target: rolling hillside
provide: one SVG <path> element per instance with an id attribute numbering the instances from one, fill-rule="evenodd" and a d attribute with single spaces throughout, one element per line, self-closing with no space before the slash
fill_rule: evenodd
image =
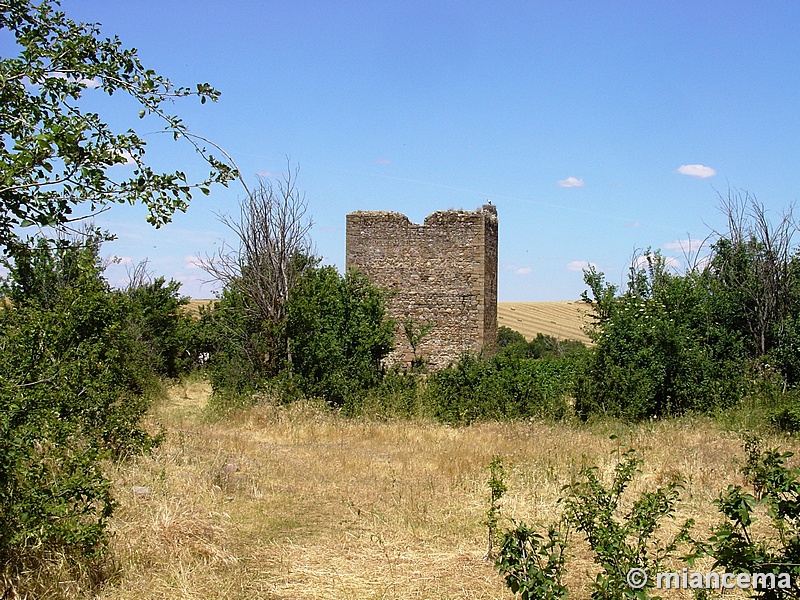
<path id="1" fill-rule="evenodd" d="M 550 335 L 559 339 L 573 339 L 587 343 L 591 342 L 584 331 L 584 326 L 592 322 L 589 316 L 590 307 L 585 303 L 578 301 L 564 301 L 560 302 L 498 302 L 498 325 L 508 327 L 521 333 L 529 340 L 535 337 L 537 333 Z"/>

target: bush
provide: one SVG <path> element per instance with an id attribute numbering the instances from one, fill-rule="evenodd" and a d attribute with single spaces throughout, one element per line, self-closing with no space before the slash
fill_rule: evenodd
<path id="1" fill-rule="evenodd" d="M 700 549 L 713 557 L 716 565 L 723 567 L 726 572 L 763 573 L 776 574 L 776 585 L 768 589 L 758 589 L 753 597 L 771 600 L 800 597 L 796 581 L 800 574 L 800 468 L 786 466 L 791 453 L 782 453 L 777 448 L 765 449 L 760 439 L 750 436 L 744 439 L 746 462 L 742 472 L 753 493 L 746 491 L 740 486 L 730 486 L 721 494 L 715 504 L 726 519 L 714 528 L 712 537 Z M 761 514 L 767 516 L 772 536 L 754 535 L 755 524 Z M 782 573 L 789 573 L 791 580 L 782 582 L 777 576 Z"/>
<path id="2" fill-rule="evenodd" d="M 691 520 L 684 522 L 672 537 L 666 539 L 658 533 L 663 520 L 672 518 L 679 499 L 679 484 L 674 484 L 641 493 L 632 503 L 625 498 L 628 485 L 640 472 L 641 461 L 630 450 L 619 455 L 611 483 L 606 484 L 595 467 L 582 468 L 577 480 L 563 489 L 564 494 L 558 502 L 565 508 L 561 521 L 550 525 L 546 537 L 523 523 L 515 523 L 513 528 L 505 533 L 501 550 L 496 560 L 496 566 L 505 577 L 508 587 L 524 599 L 551 600 L 567 597 L 570 590 L 563 584 L 567 568 L 566 560 L 570 530 L 584 534 L 599 570 L 592 585 L 592 598 L 608 600 L 638 599 L 645 600 L 653 597 L 650 592 L 655 584 L 655 580 L 642 581 L 642 589 L 632 588 L 628 575 L 632 568 L 649 574 L 660 572 L 666 561 L 675 555 L 680 544 L 690 543 L 689 531 L 693 524 Z"/>
<path id="3" fill-rule="evenodd" d="M 130 304 L 128 309 L 130 329 L 135 338 L 146 350 L 151 367 L 160 375 L 175 378 L 200 366 L 200 349 L 196 321 L 184 310 L 189 300 L 179 294 L 181 284 L 173 280 L 167 281 L 162 277 L 148 277 L 132 282 L 123 294 Z"/>
<path id="4" fill-rule="evenodd" d="M 579 361 L 573 358 L 561 359 L 526 359 L 511 355 L 500 355 L 488 360 L 465 356 L 456 364 L 430 375 L 424 395 L 425 410 L 431 416 L 444 422 L 456 424 L 468 424 L 476 420 L 499 419 L 503 420 L 533 417 L 552 418 L 562 418 L 568 411 L 567 398 L 571 391 Z"/>
<path id="5" fill-rule="evenodd" d="M 583 354 L 586 350 L 586 346 L 582 342 L 574 340 L 561 340 L 549 335 L 538 333 L 535 338 L 528 342 L 521 333 L 506 327 L 500 327 L 498 331 L 498 353 L 502 355 L 512 355 L 522 358 L 537 358 L 573 356 Z"/>
<path id="6" fill-rule="evenodd" d="M 746 390 L 744 342 L 741 335 L 720 323 L 706 275 L 696 272 L 681 276 L 670 274 L 661 255 L 646 253 L 647 267 L 632 268 L 626 293 L 616 296 L 616 288 L 605 283 L 602 275 L 590 269 L 586 274 L 586 280 L 592 290 L 598 321 L 592 334 L 595 345 L 576 389 L 576 412 L 582 419 L 597 414 L 634 420 L 678 414 L 695 410 L 704 411 L 731 406 L 743 398 Z"/>
<path id="7" fill-rule="evenodd" d="M 425 387 L 425 381 L 421 375 L 395 368 L 386 372 L 377 385 L 358 393 L 350 394 L 342 407 L 344 414 L 355 417 L 362 416 L 384 418 L 418 418 L 424 416 L 423 395 Z"/>
<path id="8" fill-rule="evenodd" d="M 216 406 L 253 403 L 257 393 L 268 388 L 276 378 L 283 382 L 279 387 L 290 392 L 292 399 L 299 393 L 321 398 L 338 407 L 348 405 L 348 410 L 359 412 L 358 404 L 365 391 L 379 385 L 383 376 L 382 360 L 393 347 L 393 322 L 385 317 L 386 295 L 362 275 L 352 271 L 343 277 L 332 267 L 308 266 L 292 289 L 286 307 L 287 321 L 281 325 L 261 322 L 249 308 L 247 298 L 226 290 L 211 310 L 201 312 L 201 329 L 211 356 L 209 371 Z M 283 348 L 279 356 L 274 356 L 275 340 L 281 340 L 277 347 Z"/>
<path id="9" fill-rule="evenodd" d="M 305 270 L 292 292 L 288 304 L 287 337 L 290 350 L 289 365 L 292 375 L 299 378 L 299 386 L 307 395 L 320 397 L 337 406 L 342 406 L 347 398 L 379 384 L 383 373 L 382 361 L 392 348 L 394 323 L 386 317 L 386 295 L 362 274 L 351 270 L 344 278 L 331 266 Z"/>
<path id="10" fill-rule="evenodd" d="M 141 418 L 149 407 L 148 395 L 157 389 L 158 383 L 148 351 L 130 328 L 133 306 L 122 292 L 111 290 L 104 278 L 97 254 L 98 244 L 91 238 L 84 243 L 39 241 L 35 246 L 18 246 L 13 249 L 13 261 L 4 261 L 9 273 L 1 288 L 6 300 L 0 310 L 0 326 L 3 332 L 0 357 L 0 451 L 0 557 L 9 576 L 35 567 L 54 553 L 60 553 L 76 564 L 93 561 L 103 554 L 106 522 L 115 505 L 101 467 L 102 458 L 119 458 L 148 447 L 157 441 L 141 428 Z"/>
<path id="11" fill-rule="evenodd" d="M 270 354 L 271 338 L 263 331 L 269 326 L 260 322 L 248 305 L 248 300 L 239 294 L 224 289 L 221 296 L 210 308 L 201 308 L 199 321 L 196 330 L 197 348 L 209 355 L 207 371 L 212 388 L 211 407 L 216 410 L 225 410 L 252 404 L 254 394 L 261 389 L 268 378 L 275 375 Z"/>

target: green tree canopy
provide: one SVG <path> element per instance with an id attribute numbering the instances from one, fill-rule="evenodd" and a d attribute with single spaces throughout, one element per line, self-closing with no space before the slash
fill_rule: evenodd
<path id="1" fill-rule="evenodd" d="M 58 0 L 44 0 L 35 5 L 31 0 L 0 0 L 0 28 L 13 34 L 20 54 L 15 57 L 0 57 L 0 245 L 7 247 L 15 238 L 15 227 L 33 225 L 62 228 L 113 203 L 142 203 L 149 209 L 148 221 L 157 227 L 169 221 L 176 210 L 185 210 L 195 188 L 208 195 L 212 183 L 226 183 L 238 175 L 223 151 L 224 161 L 215 158 L 204 145 L 208 141 L 190 133 L 182 120 L 168 111 L 165 105 L 180 97 L 197 96 L 202 103 L 218 100 L 220 93 L 205 82 L 192 88 L 180 87 L 141 64 L 136 49 L 124 49 L 118 37 L 102 39 L 98 24 L 75 23 L 59 10 Z M 83 109 L 80 100 L 87 89 L 112 95 L 121 92 L 134 98 L 139 106 L 138 118 L 150 115 L 161 121 L 165 133 L 188 141 L 211 167 L 207 179 L 190 183 L 182 171 L 158 173 L 144 163 L 145 141 L 132 129 L 115 133 L 99 115 Z M 135 165 L 130 177 L 116 179 L 108 172 L 111 167 L 125 163 Z"/>

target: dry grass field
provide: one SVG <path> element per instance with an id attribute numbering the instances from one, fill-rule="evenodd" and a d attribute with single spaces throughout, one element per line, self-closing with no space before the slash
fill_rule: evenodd
<path id="1" fill-rule="evenodd" d="M 427 422 L 351 420 L 309 403 L 284 407 L 261 405 L 216 422 L 203 418 L 209 390 L 205 382 L 197 381 L 170 389 L 170 396 L 153 411 L 152 421 L 166 426 L 167 441 L 151 455 L 114 468 L 113 476 L 120 505 L 114 516 L 112 550 L 117 573 L 98 596 L 105 600 L 184 599 L 491 599 L 512 598 L 493 566 L 482 558 L 486 550 L 487 466 L 495 454 L 504 457 L 509 491 L 501 504 L 504 516 L 544 525 L 557 517 L 559 489 L 574 478 L 583 464 L 597 464 L 607 476 L 615 464 L 611 452 L 621 443 L 634 446 L 646 461 L 643 476 L 632 485 L 633 493 L 682 478 L 686 481 L 679 517 L 693 516 L 703 532 L 718 520 L 712 503 L 720 490 L 741 480 L 736 472 L 741 454 L 739 437 L 702 418 L 651 422 L 634 427 L 611 423 L 588 426 L 534 422 L 477 424 L 461 429 Z M 588 598 L 592 564 L 585 547 L 576 545 L 569 575 L 575 598 Z M 795 444 L 782 440 L 782 447 L 796 450 Z M 667 530 L 677 528 L 677 522 L 667 521 Z"/>

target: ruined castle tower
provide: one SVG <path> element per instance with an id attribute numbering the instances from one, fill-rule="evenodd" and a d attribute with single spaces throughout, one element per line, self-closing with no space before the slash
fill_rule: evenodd
<path id="1" fill-rule="evenodd" d="M 430 324 L 431 328 L 417 349 L 417 355 L 426 359 L 432 368 L 441 368 L 459 359 L 464 354 L 495 353 L 497 341 L 498 224 L 496 207 L 488 204 L 475 211 L 452 210 L 435 212 L 427 217 L 422 225 L 412 223 L 405 215 L 394 212 L 356 212 L 348 214 L 346 220 L 346 267 L 364 272 L 375 284 L 393 293 L 389 303 L 389 315 L 398 320 L 395 351 L 387 358 L 390 364 L 402 363 L 408 366 L 415 357 L 401 323 L 410 316 L 416 326 Z"/>

